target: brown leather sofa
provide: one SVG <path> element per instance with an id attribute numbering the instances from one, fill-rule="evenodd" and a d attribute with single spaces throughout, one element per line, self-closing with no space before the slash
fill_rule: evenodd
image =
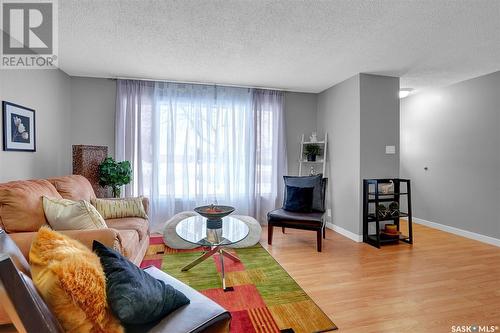
<path id="1" fill-rule="evenodd" d="M 88 180 L 84 176 L 72 175 L 42 180 L 16 181 L 0 184 L 0 271 L 0 297 L 3 293 L 0 305 L 0 332 L 4 332 L 1 325 L 13 322 L 18 326 L 18 331 L 33 332 L 62 332 L 59 325 L 34 288 L 30 278 L 29 266 L 27 262 L 29 250 L 33 239 L 38 229 L 47 222 L 43 211 L 42 196 L 75 200 L 89 200 L 96 196 Z M 156 278 L 164 281 L 184 293 L 191 300 L 190 304 L 179 309 L 154 325 L 135 328 L 137 332 L 166 332 L 173 333 L 204 332 L 228 332 L 231 316 L 227 311 L 211 300 L 183 283 L 154 267 L 149 267 L 144 270 Z M 142 260 L 149 244 L 148 220 L 139 218 L 106 219 L 109 229 L 58 231 L 82 242 L 91 249 L 93 240 L 97 240 L 107 246 L 116 249 L 138 265 Z M 14 263 L 15 270 L 5 275 L 5 269 L 9 268 L 9 261 Z M 147 213 L 149 207 L 147 197 L 143 202 Z M 9 289 L 16 291 L 8 297 Z M 10 303 L 8 308 L 4 310 L 4 303 Z M 38 328 L 35 330 L 26 329 L 27 327 Z M 10 316 L 2 311 L 7 310 Z M 5 283 L 12 283 L 8 287 Z M 25 298 L 21 299 L 24 292 Z M 16 315 L 22 312 L 22 316 Z"/>
<path id="2" fill-rule="evenodd" d="M 16 330 L 20 332 L 59 333 L 63 331 L 55 316 L 40 296 L 33 284 L 30 277 L 30 269 L 26 260 L 9 236 L 0 229 L 0 299 L 12 319 Z M 153 277 L 171 285 L 182 292 L 190 299 L 190 303 L 178 309 L 158 322 L 127 329 L 127 332 L 190 333 L 219 333 L 228 332 L 231 319 L 229 312 L 202 294 L 163 272 L 155 267 L 149 267 L 144 270 Z M 0 327 L 0 331 L 7 332 Z"/>
<path id="3" fill-rule="evenodd" d="M 74 200 L 90 200 L 96 197 L 92 186 L 85 177 L 77 175 L 71 175 L 57 178 L 17 181 L 0 184 L 0 228 L 4 229 L 15 242 L 23 254 L 27 258 L 33 237 L 42 225 L 47 224 L 42 205 L 42 196 L 54 198 L 64 198 Z M 91 248 L 93 240 L 97 240 L 107 246 L 117 250 L 139 266 L 149 245 L 148 219 L 134 218 L 109 219 L 105 221 L 109 229 L 87 230 L 69 230 L 60 232 L 81 242 Z M 143 204 L 148 212 L 148 199 L 144 198 Z"/>

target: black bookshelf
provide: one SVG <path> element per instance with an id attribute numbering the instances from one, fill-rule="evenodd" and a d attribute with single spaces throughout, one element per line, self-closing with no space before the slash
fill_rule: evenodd
<path id="1" fill-rule="evenodd" d="M 411 187 L 409 179 L 391 178 L 393 179 L 363 179 L 363 241 L 378 248 L 382 245 L 392 243 L 404 242 L 409 244 L 413 243 L 412 213 L 411 198 Z M 404 235 L 400 234 L 399 237 L 385 237 L 381 232 L 381 222 L 392 221 L 397 227 L 398 233 L 400 230 L 400 219 L 404 217 L 408 222 L 408 235 Z M 407 206 L 407 212 L 403 212 L 399 211 L 400 214 L 381 217 L 379 213 L 379 204 L 391 202 L 397 202 L 400 211 L 403 200 L 406 200 Z M 390 193 L 381 193 L 379 190 L 379 185 L 389 183 L 391 180 L 394 184 L 394 190 Z M 369 234 L 369 224 L 375 223 L 375 234 Z"/>

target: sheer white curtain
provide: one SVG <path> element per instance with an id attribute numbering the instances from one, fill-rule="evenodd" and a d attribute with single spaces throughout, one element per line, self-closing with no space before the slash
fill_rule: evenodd
<path id="1" fill-rule="evenodd" d="M 253 109 L 255 141 L 251 151 L 254 156 L 254 177 L 253 182 L 255 190 L 255 195 L 260 199 L 255 201 L 250 210 L 252 216 L 258 218 L 261 223 L 266 220 L 267 212 L 281 205 L 284 188 L 283 176 L 287 171 L 287 160 L 284 119 L 284 97 L 282 91 L 254 89 L 253 94 L 253 98 L 252 107 Z"/>
<path id="2" fill-rule="evenodd" d="M 131 161 L 134 170 L 132 184 L 126 187 L 125 195 L 144 195 L 150 197 L 152 229 L 157 229 L 170 217 L 179 211 L 192 210 L 195 206 L 216 202 L 235 206 L 239 214 L 251 215 L 263 222 L 267 211 L 275 207 L 281 196 L 281 177 L 286 169 L 286 148 L 284 144 L 283 113 L 283 97 L 281 92 L 255 90 L 242 88 L 142 81 L 119 80 L 117 84 L 116 139 L 116 159 Z"/>

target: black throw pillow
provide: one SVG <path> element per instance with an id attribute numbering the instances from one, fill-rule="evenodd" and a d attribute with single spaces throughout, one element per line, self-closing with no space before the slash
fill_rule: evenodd
<path id="1" fill-rule="evenodd" d="M 190 301 L 185 295 L 168 284 L 154 278 L 139 268 L 119 253 L 94 240 L 93 245 L 93 251 L 99 256 L 106 278 L 106 287 L 108 303 L 112 311 L 123 324 L 144 324 L 157 321 L 184 305 L 188 304 Z"/>
<path id="2" fill-rule="evenodd" d="M 312 211 L 325 212 L 326 209 L 325 204 L 325 190 L 327 183 L 327 178 L 323 178 L 322 173 L 317 175 L 307 176 L 283 176 L 285 186 L 308 187 L 314 187 L 313 194 Z M 284 202 L 286 202 L 286 189 L 284 192 Z"/>
<path id="3" fill-rule="evenodd" d="M 283 209 L 294 212 L 311 212 L 312 208 L 313 197 L 313 193 L 314 187 L 299 187 L 286 185 L 286 200 Z"/>

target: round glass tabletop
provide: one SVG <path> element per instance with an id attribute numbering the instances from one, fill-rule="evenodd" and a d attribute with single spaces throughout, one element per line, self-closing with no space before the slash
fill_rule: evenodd
<path id="1" fill-rule="evenodd" d="M 222 228 L 214 229 L 207 228 L 207 219 L 201 216 L 194 216 L 183 220 L 176 225 L 176 232 L 178 236 L 187 242 L 203 246 L 232 245 L 246 238 L 249 233 L 249 227 L 242 221 L 229 216 L 222 218 Z"/>

